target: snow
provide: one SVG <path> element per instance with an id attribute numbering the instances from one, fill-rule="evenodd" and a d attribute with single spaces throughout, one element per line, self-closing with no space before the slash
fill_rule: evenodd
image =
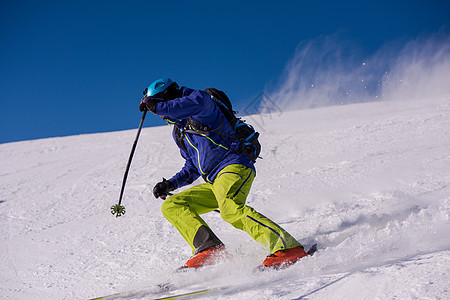
<path id="1" fill-rule="evenodd" d="M 192 284 L 198 288 L 228 286 L 232 287 L 203 297 L 214 299 L 448 299 L 450 276 L 450 151 L 450 96 L 411 101 L 382 101 L 251 116 L 246 118 L 249 123 L 259 124 L 263 159 L 257 161 L 257 173 L 248 204 L 280 224 L 307 247 L 317 242 L 320 251 L 285 270 L 253 275 L 252 268 L 260 264 L 268 253 L 245 233 L 236 230 L 213 212 L 203 217 L 225 243 L 233 257 L 214 267 L 188 274 L 172 274 L 172 270 L 183 264 L 190 257 L 190 248 L 160 213 L 161 201 L 154 199 L 150 190 L 163 176 L 168 178 L 182 167 L 183 161 L 170 135 L 171 126 L 143 128 L 132 164 L 123 200 L 127 213 L 118 219 L 111 215 L 110 207 L 117 202 L 123 175 L 136 130 L 25 141 L 0 145 L 0 239 L 0 299 L 85 299 L 117 292 L 143 288 L 154 289 L 156 284 L 171 281 L 187 292 Z"/>

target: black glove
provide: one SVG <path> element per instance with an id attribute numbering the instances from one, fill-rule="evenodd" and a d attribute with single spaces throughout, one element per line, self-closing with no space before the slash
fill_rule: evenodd
<path id="1" fill-rule="evenodd" d="M 163 199 L 165 199 L 170 192 L 174 190 L 175 190 L 175 188 L 172 182 L 167 180 L 164 177 L 163 180 L 155 185 L 153 189 L 153 193 L 156 199 L 157 198 L 161 197 Z"/>
<path id="2" fill-rule="evenodd" d="M 145 96 L 147 97 L 143 97 L 140 102 L 139 109 L 142 112 L 146 110 L 148 110 L 152 112 L 153 113 L 155 113 L 155 106 L 157 102 L 161 102 L 161 99 L 152 97 L 153 96 Z"/>

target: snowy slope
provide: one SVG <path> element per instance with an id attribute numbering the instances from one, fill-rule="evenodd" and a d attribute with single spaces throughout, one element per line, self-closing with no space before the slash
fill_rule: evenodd
<path id="1" fill-rule="evenodd" d="M 195 284 L 200 288 L 232 284 L 233 288 L 210 295 L 210 299 L 394 299 L 448 299 L 450 276 L 450 97 L 438 97 L 414 102 L 399 101 L 366 103 L 248 117 L 247 121 L 259 124 L 264 159 L 257 161 L 257 176 L 247 203 L 281 224 L 304 245 L 319 244 L 319 253 L 283 271 L 252 275 L 251 269 L 260 263 L 268 253 L 244 233 L 233 228 L 214 213 L 206 214 L 205 219 L 226 244 L 233 257 L 222 264 L 195 274 L 171 274 L 172 270 L 183 264 L 190 255 L 190 249 L 160 213 L 161 202 L 151 196 L 151 187 L 163 177 L 169 177 L 181 168 L 183 162 L 171 138 L 169 126 L 143 129 L 130 172 L 123 202 L 127 210 L 126 216 L 114 218 L 108 208 L 117 202 L 124 171 L 136 130 L 27 141 L 0 145 L 0 257 L 0 299 L 81 299 L 148 286 L 169 280 L 181 286 Z"/>

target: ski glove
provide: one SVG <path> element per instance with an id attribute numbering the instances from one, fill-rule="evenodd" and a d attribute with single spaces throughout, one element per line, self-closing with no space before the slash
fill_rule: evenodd
<path id="1" fill-rule="evenodd" d="M 153 113 L 157 112 L 155 110 L 156 104 L 157 102 L 161 102 L 161 99 L 152 97 L 153 96 L 145 96 L 147 97 L 143 97 L 140 102 L 139 109 L 142 112 L 146 110 L 148 110 Z"/>
<path id="2" fill-rule="evenodd" d="M 164 200 L 169 195 L 171 191 L 175 190 L 173 183 L 163 178 L 163 181 L 160 182 L 155 185 L 153 189 L 153 193 L 155 197 L 156 198 L 162 197 L 160 198 Z"/>

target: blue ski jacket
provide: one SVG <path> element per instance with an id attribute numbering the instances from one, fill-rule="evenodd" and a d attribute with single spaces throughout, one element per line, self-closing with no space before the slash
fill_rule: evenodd
<path id="1" fill-rule="evenodd" d="M 212 183 L 217 175 L 225 166 L 233 164 L 240 164 L 255 170 L 254 164 L 248 157 L 243 154 L 238 152 L 239 146 L 239 140 L 230 137 L 235 136 L 235 132 L 217 105 L 211 98 L 209 94 L 200 90 L 195 90 L 185 87 L 181 87 L 181 97 L 164 102 L 157 103 L 155 107 L 155 113 L 163 117 L 170 123 L 175 124 L 173 138 L 177 143 L 176 130 L 183 136 L 182 142 L 185 147 L 181 147 L 177 144 L 180 150 L 181 156 L 185 159 L 185 163 L 182 169 L 169 180 L 173 183 L 175 188 L 178 188 L 190 184 L 201 176 L 207 182 Z M 184 129 L 194 130 L 186 120 L 190 117 L 212 129 L 217 129 L 221 134 L 214 131 L 202 134 L 185 132 Z"/>

